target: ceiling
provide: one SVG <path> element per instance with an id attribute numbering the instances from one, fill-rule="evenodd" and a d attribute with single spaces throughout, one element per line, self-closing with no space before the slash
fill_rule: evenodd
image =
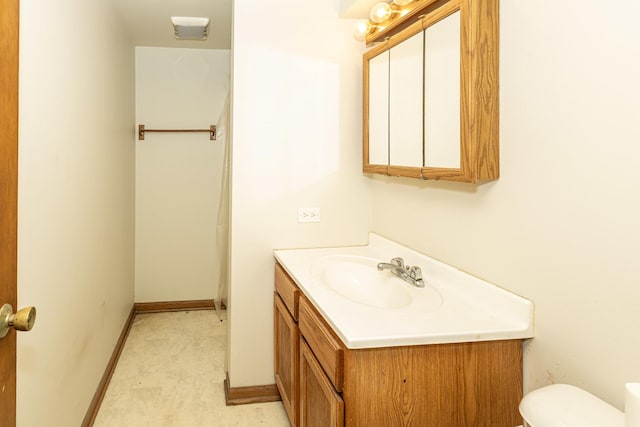
<path id="1" fill-rule="evenodd" d="M 171 47 L 215 49 L 231 49 L 232 6 L 233 0 L 111 0 L 121 15 L 130 34 L 136 46 Z M 171 16 L 208 17 L 211 21 L 209 35 L 207 41 L 198 41 L 176 40 L 173 35 L 173 30 L 170 20 Z M 382 0 L 338 0 L 339 8 L 339 13 L 342 18 L 366 18 L 372 5 Z"/>
<path id="2" fill-rule="evenodd" d="M 130 34 L 136 46 L 169 47 L 215 49 L 231 49 L 231 28 L 232 0 L 112 0 L 118 11 L 121 15 Z M 204 41 L 175 40 L 173 33 L 173 28 L 170 20 L 171 16 L 206 17 L 210 19 L 209 38 Z"/>

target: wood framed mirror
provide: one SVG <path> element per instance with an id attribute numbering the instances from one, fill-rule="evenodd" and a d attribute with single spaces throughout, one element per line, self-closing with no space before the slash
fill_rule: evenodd
<path id="1" fill-rule="evenodd" d="M 498 179 L 499 175 L 499 117 L 498 64 L 499 44 L 498 0 L 448 0 L 425 5 L 424 13 L 401 25 L 402 29 L 394 34 L 382 34 L 386 38 L 363 55 L 363 172 L 395 176 L 473 182 Z M 409 17 L 418 15 L 412 12 Z"/>

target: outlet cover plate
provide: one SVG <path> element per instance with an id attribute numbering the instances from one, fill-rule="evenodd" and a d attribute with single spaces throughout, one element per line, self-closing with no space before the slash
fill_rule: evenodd
<path id="1" fill-rule="evenodd" d="M 320 208 L 316 207 L 311 208 L 298 208 L 298 223 L 309 223 L 320 222 Z"/>

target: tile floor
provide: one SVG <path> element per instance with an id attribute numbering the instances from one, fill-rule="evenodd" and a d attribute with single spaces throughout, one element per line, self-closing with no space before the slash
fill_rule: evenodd
<path id="1" fill-rule="evenodd" d="M 137 315 L 129 335 L 95 422 L 94 427 L 110 427 L 115 426 L 140 427 L 259 426 L 288 427 L 289 423 L 281 402 L 233 406 L 225 406 L 223 382 L 225 375 L 224 368 L 227 322 L 220 322 L 215 311 L 189 311 L 185 312 L 142 314 Z"/>

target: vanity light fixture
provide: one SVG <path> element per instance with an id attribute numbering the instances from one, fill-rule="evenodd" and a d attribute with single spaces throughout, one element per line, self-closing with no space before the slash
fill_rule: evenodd
<path id="1" fill-rule="evenodd" d="M 373 25 L 367 20 L 358 20 L 353 32 L 353 36 L 355 40 L 362 42 L 366 40 L 366 35 L 372 31 Z"/>
<path id="2" fill-rule="evenodd" d="M 172 25 L 173 25 L 175 38 L 179 40 L 206 40 L 208 37 L 209 26 L 210 22 L 209 18 L 197 17 L 171 17 Z"/>
<path id="3" fill-rule="evenodd" d="M 372 8 L 370 12 L 370 20 L 375 23 L 379 24 L 387 20 L 391 17 L 393 12 L 390 5 L 384 2 L 376 3 Z"/>
<path id="4" fill-rule="evenodd" d="M 369 20 L 361 20 L 357 22 L 353 32 L 353 37 L 358 41 L 365 41 L 367 35 L 377 30 L 380 30 L 385 28 L 389 20 L 393 19 L 398 14 L 404 16 L 408 10 L 402 8 L 408 5 L 419 0 L 393 0 L 390 2 L 380 2 L 375 4 L 370 11 Z"/>

